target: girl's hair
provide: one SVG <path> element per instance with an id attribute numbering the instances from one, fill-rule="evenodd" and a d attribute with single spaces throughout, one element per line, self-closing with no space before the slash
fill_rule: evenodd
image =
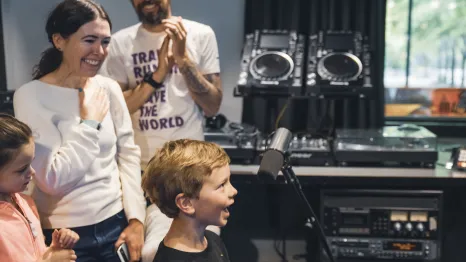
<path id="1" fill-rule="evenodd" d="M 52 38 L 54 34 L 59 34 L 66 39 L 77 31 L 82 25 L 100 18 L 107 21 L 112 29 L 111 20 L 102 6 L 91 0 L 65 0 L 56 6 L 54 10 L 49 14 L 46 25 L 46 31 L 49 41 L 53 46 L 44 51 L 41 56 L 40 62 L 33 68 L 33 80 L 39 79 L 48 74 L 56 70 L 61 65 L 63 58 L 62 52 L 55 47 Z"/>
<path id="2" fill-rule="evenodd" d="M 28 145 L 32 136 L 32 132 L 30 128 L 25 124 L 12 116 L 6 114 L 0 113 L 0 170 L 16 155 L 18 151 L 23 145 Z"/>

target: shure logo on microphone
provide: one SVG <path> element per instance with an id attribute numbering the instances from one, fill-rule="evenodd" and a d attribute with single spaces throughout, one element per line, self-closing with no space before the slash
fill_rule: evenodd
<path id="1" fill-rule="evenodd" d="M 312 157 L 312 153 L 292 153 L 290 157 L 293 158 L 310 158 Z"/>

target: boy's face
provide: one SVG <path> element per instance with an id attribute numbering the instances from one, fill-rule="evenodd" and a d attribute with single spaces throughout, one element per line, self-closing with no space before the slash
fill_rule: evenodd
<path id="1" fill-rule="evenodd" d="M 0 192 L 9 194 L 22 192 L 27 189 L 27 186 L 35 173 L 34 169 L 31 167 L 31 163 L 34 157 L 34 152 L 35 146 L 32 138 L 28 144 L 23 146 L 18 150 L 17 155 L 4 166 L 0 170 Z"/>
<path id="2" fill-rule="evenodd" d="M 227 225 L 227 220 L 230 214 L 228 209 L 234 202 L 234 198 L 238 191 L 230 184 L 230 171 L 229 164 L 223 167 L 214 169 L 211 175 L 205 179 L 201 190 L 199 194 L 199 198 L 192 200 L 195 211 L 195 216 L 198 221 L 206 226 L 213 225 L 221 227 Z"/>

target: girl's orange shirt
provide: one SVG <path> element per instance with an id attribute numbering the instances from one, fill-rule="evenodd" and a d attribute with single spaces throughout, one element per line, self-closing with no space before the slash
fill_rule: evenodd
<path id="1" fill-rule="evenodd" d="M 0 201 L 0 261 L 23 262 L 34 262 L 40 260 L 43 254 L 46 250 L 44 239 L 37 209 L 32 198 L 23 194 L 16 193 L 12 196 L 20 208 L 22 213 L 17 210 L 11 203 Z"/>

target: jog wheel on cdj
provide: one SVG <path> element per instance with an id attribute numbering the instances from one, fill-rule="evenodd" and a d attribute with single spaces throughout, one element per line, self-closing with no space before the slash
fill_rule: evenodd
<path id="1" fill-rule="evenodd" d="M 359 58 L 353 54 L 347 53 L 330 53 L 322 58 L 319 62 L 317 68 L 318 74 L 324 79 L 332 81 L 338 81 L 345 82 L 357 79 L 361 75 L 363 66 Z"/>
<path id="2" fill-rule="evenodd" d="M 294 63 L 290 56 L 285 53 L 281 52 L 277 52 L 269 51 L 270 52 L 265 52 L 257 56 L 251 61 L 250 72 L 255 79 L 282 80 L 287 79 L 293 71 L 294 67 Z"/>

